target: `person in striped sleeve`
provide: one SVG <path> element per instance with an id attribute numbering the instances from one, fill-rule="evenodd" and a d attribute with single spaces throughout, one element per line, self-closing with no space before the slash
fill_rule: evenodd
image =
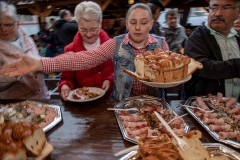
<path id="1" fill-rule="evenodd" d="M 46 72 L 55 71 L 78 70 L 82 70 L 91 68 L 96 66 L 104 62 L 109 59 L 113 59 L 114 67 L 114 79 L 113 90 L 111 96 L 111 100 L 119 101 L 125 98 L 130 96 L 145 95 L 150 95 L 158 97 L 163 97 L 163 90 L 160 88 L 155 88 L 147 86 L 136 79 L 123 72 L 122 68 L 125 68 L 131 71 L 135 72 L 135 67 L 133 61 L 135 56 L 144 52 L 148 50 L 152 51 L 156 48 L 160 48 L 164 51 L 170 50 L 169 49 L 168 45 L 163 37 L 160 37 L 156 35 L 149 34 L 153 24 L 152 14 L 150 8 L 146 4 L 142 3 L 136 3 L 130 7 L 127 13 L 126 18 L 126 26 L 128 33 L 117 36 L 112 39 L 107 41 L 97 48 L 92 50 L 78 52 L 72 55 L 71 52 L 63 54 L 53 58 L 42 58 L 41 60 L 37 60 L 30 57 L 26 56 L 15 55 L 15 58 L 21 58 L 21 60 L 16 63 L 11 64 L 3 66 L 0 72 L 0 74 L 4 74 L 6 76 L 13 76 L 25 74 L 34 71 L 42 71 Z"/>

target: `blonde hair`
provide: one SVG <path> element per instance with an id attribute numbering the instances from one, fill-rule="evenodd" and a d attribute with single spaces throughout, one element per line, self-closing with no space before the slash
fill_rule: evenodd
<path id="1" fill-rule="evenodd" d="M 80 20 L 83 19 L 87 21 L 96 21 L 100 22 L 102 19 L 102 10 L 100 6 L 96 3 L 91 1 L 86 1 L 79 3 L 76 7 L 74 13 L 75 18 L 77 23 L 79 23 Z"/>

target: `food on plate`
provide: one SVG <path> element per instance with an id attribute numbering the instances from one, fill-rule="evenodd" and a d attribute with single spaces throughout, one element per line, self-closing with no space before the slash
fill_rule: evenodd
<path id="1" fill-rule="evenodd" d="M 23 121 L 30 122 L 35 125 L 37 125 L 42 128 L 43 128 L 52 123 L 57 116 L 57 111 L 53 108 L 46 104 L 42 104 L 37 102 L 31 101 L 28 101 L 20 103 L 7 104 L 3 107 L 1 108 L 0 115 L 0 123 L 11 121 L 14 122 L 21 122 Z"/>
<path id="2" fill-rule="evenodd" d="M 194 114 L 202 121 L 204 125 L 208 126 L 209 130 L 216 133 L 221 139 L 232 140 L 238 142 L 240 142 L 240 129 L 239 131 L 240 125 L 240 105 L 235 98 L 229 97 L 230 98 L 223 97 L 222 93 L 217 93 L 217 95 L 208 94 L 208 96 L 206 97 L 197 97 L 196 100 L 192 101 L 191 104 L 192 106 L 199 107 L 207 111 L 212 110 L 213 108 L 214 112 L 213 113 L 209 113 L 197 109 L 193 109 Z"/>
<path id="3" fill-rule="evenodd" d="M 46 137 L 44 132 L 43 129 L 36 125 L 34 125 L 28 122 L 16 122 L 8 121 L 10 122 L 2 123 L 0 125 L 0 146 L 1 150 L 0 153 L 0 159 L 2 160 L 19 159 L 23 160 L 27 160 L 27 157 L 31 156 L 36 158 L 41 155 L 41 154 L 45 147 L 46 149 L 44 150 L 48 150 L 47 154 L 51 152 L 53 148 L 49 148 L 50 144 L 46 143 Z M 47 156 L 46 153 L 45 156 Z"/>
<path id="4" fill-rule="evenodd" d="M 137 111 L 120 111 L 118 117 L 123 127 L 127 133 L 128 137 L 134 138 L 140 136 L 144 135 L 149 136 L 157 136 L 163 133 L 167 133 L 168 135 L 168 132 L 155 115 L 153 111 L 157 111 L 165 120 L 167 122 L 171 121 L 176 116 L 171 108 L 164 108 L 164 106 L 160 103 L 154 103 L 154 101 L 151 103 L 147 104 L 147 103 L 142 107 L 140 108 L 139 112 Z M 169 125 L 177 135 L 183 135 L 185 131 L 186 124 L 184 122 L 182 118 L 178 118 L 174 120 L 169 124 Z M 131 106 L 128 107 L 131 108 Z"/>
<path id="5" fill-rule="evenodd" d="M 187 78 L 188 74 L 188 64 L 190 63 L 191 59 L 187 56 L 176 53 L 170 52 L 171 51 L 165 52 L 158 48 L 157 48 L 152 52 L 148 51 L 138 55 L 134 58 L 134 62 L 136 70 L 136 72 L 140 77 L 144 77 L 148 79 L 149 81 L 154 82 L 166 82 L 164 83 L 179 81 L 184 79 Z"/>
<path id="6" fill-rule="evenodd" d="M 76 100 L 84 100 L 93 98 L 97 97 L 101 95 L 101 93 L 96 90 L 92 91 L 94 90 L 92 90 L 88 87 L 82 87 L 84 88 L 79 88 L 76 90 L 75 91 L 72 95 L 72 98 Z"/>

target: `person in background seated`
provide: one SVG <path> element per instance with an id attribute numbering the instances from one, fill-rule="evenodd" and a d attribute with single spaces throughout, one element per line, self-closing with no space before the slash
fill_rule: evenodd
<path id="1" fill-rule="evenodd" d="M 96 48 L 105 42 L 110 39 L 105 31 L 101 29 L 102 17 L 102 12 L 101 8 L 97 3 L 89 1 L 90 2 L 82 2 L 76 6 L 75 11 L 75 18 L 78 25 L 79 31 L 76 35 L 72 43 L 71 43 L 64 48 L 64 52 L 68 52 L 70 51 L 77 52 L 85 50 L 90 50 Z M 62 71 L 62 77 L 59 83 L 58 89 L 61 96 L 64 100 L 66 100 L 71 90 L 78 88 L 85 87 L 96 87 L 101 88 L 106 91 L 105 98 L 109 98 L 112 90 L 113 78 L 113 63 L 111 59 L 110 59 L 97 66 L 87 70 L 69 71 Z"/>
<path id="2" fill-rule="evenodd" d="M 61 19 L 57 20 L 54 24 L 54 41 L 57 51 L 58 55 L 59 54 L 63 53 L 64 47 L 73 41 L 74 36 L 75 36 L 78 31 L 78 27 L 77 23 L 73 22 L 72 23 L 73 17 L 70 11 L 65 9 L 64 9 L 60 11 L 59 10 L 59 15 Z"/>
<path id="3" fill-rule="evenodd" d="M 192 32 L 194 27 L 190 25 L 192 24 L 188 23 L 183 27 L 185 27 L 186 35 L 189 37 Z"/>
<path id="4" fill-rule="evenodd" d="M 166 21 L 161 27 L 161 29 L 164 33 L 164 35 L 169 46 L 171 52 L 181 53 L 181 49 L 185 47 L 183 45 L 187 38 L 186 33 L 184 27 L 177 23 L 178 19 L 178 11 L 173 9 L 171 9 L 166 12 Z"/>
<path id="5" fill-rule="evenodd" d="M 34 42 L 19 26 L 18 18 L 15 6 L 9 5 L 1 0 L 0 5 L 0 68 L 5 64 L 13 63 L 13 62 L 19 61 L 12 56 L 15 54 L 27 55 L 36 59 L 40 59 L 39 55 L 38 50 Z M 40 72 L 30 72 L 27 74 L 11 78 L 0 75 L 0 99 L 49 99 L 48 90 L 45 84 L 44 79 L 44 75 Z"/>
<path id="6" fill-rule="evenodd" d="M 52 33 L 54 31 L 55 25 L 54 27 L 55 19 L 54 18 L 50 18 L 50 28 L 49 29 Z"/>
<path id="7" fill-rule="evenodd" d="M 49 29 L 49 25 L 45 22 L 42 22 L 41 25 L 41 29 L 38 33 L 39 39 L 41 40 L 42 48 L 41 47 L 42 51 L 41 52 L 45 50 L 45 52 L 46 52 L 44 56 L 47 57 L 54 57 L 55 55 L 55 46 L 53 42 L 53 31 L 52 33 Z"/>
<path id="8" fill-rule="evenodd" d="M 41 48 L 41 42 L 37 34 L 31 34 L 30 36 L 33 40 L 34 41 L 36 46 L 37 46 L 38 50 L 42 49 Z"/>
<path id="9" fill-rule="evenodd" d="M 130 96 L 149 95 L 158 97 L 162 97 L 162 89 L 150 87 L 129 75 L 124 72 L 123 68 L 127 69 L 135 73 L 134 59 L 136 55 L 143 53 L 147 51 L 152 51 L 156 48 L 160 48 L 164 51 L 168 51 L 169 49 L 167 44 L 164 38 L 149 33 L 152 27 L 153 23 L 152 18 L 152 14 L 150 8 L 146 4 L 142 3 L 136 3 L 130 7 L 127 13 L 126 18 L 126 27 L 129 32 L 118 36 L 113 39 L 107 41 L 97 48 L 91 50 L 83 51 L 75 53 L 66 53 L 53 58 L 43 58 L 39 60 L 26 56 L 16 55 L 15 58 L 22 58 L 19 62 L 8 65 L 3 66 L 0 73 L 6 76 L 15 76 L 21 74 L 25 74 L 29 72 L 36 71 L 56 71 L 79 70 L 89 69 L 95 67 L 109 59 L 113 59 L 114 67 L 114 73 L 113 90 L 111 96 L 111 100 L 119 101 Z"/>
<path id="10" fill-rule="evenodd" d="M 162 11 L 164 11 L 165 8 L 164 7 L 161 1 L 159 0 L 148 0 L 147 3 L 147 4 L 150 8 L 152 12 L 152 17 L 154 22 L 152 28 L 149 33 L 155 34 L 159 36 L 163 36 L 162 30 L 161 32 L 160 30 L 160 25 L 158 21 L 157 21 Z"/>
<path id="11" fill-rule="evenodd" d="M 210 0 L 209 6 L 209 10 L 208 21 L 202 25 L 194 29 L 185 45 L 185 54 L 203 64 L 203 70 L 197 70 L 192 76 L 191 80 L 185 83 L 186 98 L 193 96 L 204 95 L 211 93 L 216 95 L 219 91 L 226 97 L 232 97 L 239 98 L 240 90 L 240 52 L 239 48 L 240 40 L 237 31 L 233 29 L 233 25 L 234 21 L 238 18 L 239 12 L 240 2 L 237 0 Z"/>

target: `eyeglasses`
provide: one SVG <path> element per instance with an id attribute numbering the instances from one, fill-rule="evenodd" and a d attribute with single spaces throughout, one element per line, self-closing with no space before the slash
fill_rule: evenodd
<path id="1" fill-rule="evenodd" d="M 13 23 L 0 24 L 0 29 L 6 28 L 4 29 L 8 30 L 12 30 L 15 26 L 16 21 Z"/>
<path id="2" fill-rule="evenodd" d="M 86 35 L 88 32 L 92 34 L 96 34 L 99 30 L 99 28 L 96 28 L 88 30 L 86 29 L 81 29 L 79 30 L 82 35 Z"/>
<path id="3" fill-rule="evenodd" d="M 209 6 L 209 10 L 212 12 L 214 12 L 218 11 L 221 7 L 221 11 L 224 12 L 229 12 L 234 9 L 239 8 L 237 7 L 227 5 L 223 6 L 219 6 L 215 5 L 217 6 Z"/>

